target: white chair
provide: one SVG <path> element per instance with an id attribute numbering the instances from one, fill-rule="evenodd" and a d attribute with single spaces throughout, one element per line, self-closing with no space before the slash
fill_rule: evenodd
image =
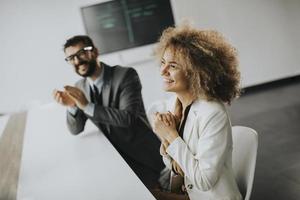
<path id="1" fill-rule="evenodd" d="M 232 129 L 233 144 L 233 148 L 232 161 L 234 174 L 239 188 L 241 193 L 245 200 L 250 200 L 250 196 L 251 194 L 254 177 L 256 162 L 258 143 L 258 136 L 256 131 L 250 128 L 241 126 L 234 126 Z"/>

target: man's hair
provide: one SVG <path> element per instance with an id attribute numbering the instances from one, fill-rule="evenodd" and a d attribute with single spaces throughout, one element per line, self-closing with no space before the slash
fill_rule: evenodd
<path id="1" fill-rule="evenodd" d="M 168 49 L 179 59 L 184 66 L 188 79 L 191 92 L 196 96 L 203 94 L 209 100 L 218 100 L 229 104 L 232 100 L 240 95 L 240 90 L 239 86 L 240 78 L 240 73 L 238 69 L 238 62 L 236 49 L 229 44 L 223 36 L 219 32 L 211 30 L 199 30 L 187 25 L 183 25 L 175 28 L 171 27 L 164 30 L 159 42 L 156 53 L 160 59 L 163 55 L 165 50 Z"/>
<path id="2" fill-rule="evenodd" d="M 93 42 L 91 38 L 89 36 L 85 35 L 77 35 L 72 37 L 68 39 L 67 39 L 66 43 L 65 43 L 63 48 L 64 50 L 69 47 L 72 46 L 74 46 L 78 44 L 82 43 L 86 46 L 90 46 L 95 47 Z"/>

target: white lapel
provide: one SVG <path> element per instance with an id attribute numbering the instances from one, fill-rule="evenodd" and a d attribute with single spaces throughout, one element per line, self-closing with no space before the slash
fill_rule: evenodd
<path id="1" fill-rule="evenodd" d="M 201 104 L 201 100 L 197 99 L 192 105 L 189 112 L 186 122 L 183 135 L 183 138 L 187 145 L 189 142 L 193 133 L 192 130 L 195 125 L 198 122 L 196 121 L 199 110 L 199 105 Z"/>

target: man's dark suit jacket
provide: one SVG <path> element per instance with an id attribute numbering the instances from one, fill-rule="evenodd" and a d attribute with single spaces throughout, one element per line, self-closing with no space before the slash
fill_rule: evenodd
<path id="1" fill-rule="evenodd" d="M 159 151 L 160 143 L 157 137 L 152 131 L 146 116 L 141 93 L 141 84 L 137 72 L 132 68 L 116 66 L 112 67 L 102 63 L 101 64 L 104 70 L 104 82 L 102 90 L 102 105 L 95 105 L 94 116 L 89 116 L 79 109 L 75 115 L 67 112 L 67 124 L 71 133 L 76 135 L 83 131 L 87 119 L 89 119 L 101 130 L 133 170 L 148 188 L 152 188 L 157 182 L 160 172 L 164 166 Z M 75 85 L 84 92 L 86 97 L 90 102 L 90 87 L 87 79 L 85 78 L 78 81 Z"/>

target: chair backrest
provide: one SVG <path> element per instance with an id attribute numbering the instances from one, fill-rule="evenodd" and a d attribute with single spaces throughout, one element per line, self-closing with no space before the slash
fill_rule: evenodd
<path id="1" fill-rule="evenodd" d="M 249 200 L 251 194 L 254 177 L 256 162 L 258 143 L 258 136 L 256 131 L 250 128 L 241 126 L 234 126 L 232 129 L 233 144 L 233 148 L 232 161 L 234 174 L 239 188 L 241 193 L 245 200 Z"/>

